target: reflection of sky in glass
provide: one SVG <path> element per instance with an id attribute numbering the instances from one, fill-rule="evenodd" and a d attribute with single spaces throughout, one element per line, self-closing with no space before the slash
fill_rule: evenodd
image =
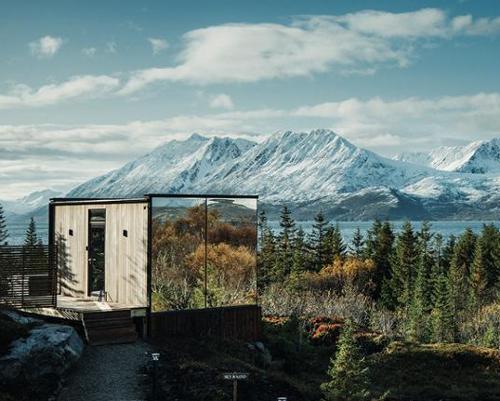
<path id="1" fill-rule="evenodd" d="M 250 209 L 255 210 L 257 209 L 257 200 L 252 198 L 233 198 L 227 197 L 229 198 L 216 198 L 208 199 L 208 205 L 212 204 L 217 203 L 221 201 L 231 201 L 235 205 L 240 205 L 246 207 Z"/>
<path id="2" fill-rule="evenodd" d="M 205 202 L 205 197 L 192 198 L 190 197 L 153 197 L 152 200 L 153 204 L 153 208 L 162 207 L 190 207 L 199 205 Z M 231 201 L 235 205 L 239 205 L 253 210 L 257 210 L 257 199 L 253 198 L 234 198 L 229 197 L 225 198 L 208 198 L 208 205 L 218 203 L 222 201 Z"/>

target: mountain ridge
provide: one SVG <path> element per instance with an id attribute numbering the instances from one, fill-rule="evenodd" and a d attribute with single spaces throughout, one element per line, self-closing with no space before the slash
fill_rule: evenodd
<path id="1" fill-rule="evenodd" d="M 318 129 L 307 132 L 278 131 L 260 143 L 227 137 L 205 137 L 195 133 L 184 141 L 175 140 L 164 143 L 149 153 L 115 170 L 80 185 L 68 193 L 72 197 L 109 197 L 140 196 L 146 193 L 180 193 L 259 194 L 263 208 L 274 210 L 277 205 L 287 204 L 305 212 L 321 209 L 334 218 L 350 219 L 383 217 L 392 218 L 492 218 L 500 209 L 500 180 L 496 175 L 457 171 L 441 171 L 431 167 L 383 157 L 371 151 L 358 147 L 331 130 Z"/>

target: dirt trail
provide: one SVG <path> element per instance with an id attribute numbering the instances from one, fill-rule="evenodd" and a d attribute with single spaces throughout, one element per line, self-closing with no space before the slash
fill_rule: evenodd
<path id="1" fill-rule="evenodd" d="M 149 358 L 150 349 L 149 345 L 141 341 L 131 344 L 96 346 L 87 346 L 80 360 L 58 396 L 57 401 L 137 401 L 146 399 L 145 377 L 142 370 Z"/>

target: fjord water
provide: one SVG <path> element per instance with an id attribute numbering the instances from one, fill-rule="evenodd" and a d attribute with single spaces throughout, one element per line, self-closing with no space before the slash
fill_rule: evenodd
<path id="1" fill-rule="evenodd" d="M 446 238 L 452 235 L 459 236 L 468 226 L 476 233 L 480 232 L 484 224 L 494 224 L 500 228 L 500 220 L 494 221 L 430 221 L 432 232 L 439 233 Z M 347 243 L 352 239 L 355 230 L 359 227 L 364 236 L 374 223 L 371 221 L 340 221 L 331 223 L 338 224 Z M 9 243 L 14 244 L 19 244 L 23 242 L 28 221 L 24 223 L 12 223 L 8 225 L 9 234 Z M 44 243 L 47 243 L 48 233 L 48 224 L 42 223 L 37 223 L 38 232 Z M 314 221 L 298 221 L 296 224 L 301 227 L 307 233 L 311 232 Z M 270 221 L 269 225 L 272 230 L 276 232 L 280 231 L 279 221 Z M 397 233 L 400 229 L 405 221 L 390 221 Z M 420 229 L 422 221 L 411 221 L 416 230 Z"/>
<path id="2" fill-rule="evenodd" d="M 483 225 L 492 223 L 499 227 L 500 227 L 500 220 L 495 221 L 432 221 L 428 223 L 431 225 L 431 231 L 435 233 L 440 233 L 445 239 L 453 235 L 458 236 L 468 227 L 472 229 L 475 233 L 479 233 L 482 229 Z M 330 223 L 334 224 L 338 224 L 341 230 L 344 239 L 347 243 L 351 241 L 358 226 L 365 237 L 367 232 L 373 225 L 373 221 L 339 221 Z M 296 223 L 297 227 L 302 227 L 302 228 L 306 234 L 311 232 L 314 222 L 312 221 L 300 221 Z M 404 221 L 390 221 L 396 233 L 400 231 Z M 274 232 L 280 232 L 279 221 L 270 221 L 269 226 Z M 419 230 L 422 224 L 422 221 L 411 221 L 412 224 L 415 230 Z"/>

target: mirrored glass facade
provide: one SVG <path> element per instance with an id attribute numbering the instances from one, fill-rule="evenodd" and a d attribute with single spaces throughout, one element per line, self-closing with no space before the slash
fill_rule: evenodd
<path id="1" fill-rule="evenodd" d="M 183 197 L 154 196 L 152 200 L 152 275 L 151 279 L 152 291 L 152 312 L 161 311 L 252 304 L 256 302 L 257 198 Z"/>

